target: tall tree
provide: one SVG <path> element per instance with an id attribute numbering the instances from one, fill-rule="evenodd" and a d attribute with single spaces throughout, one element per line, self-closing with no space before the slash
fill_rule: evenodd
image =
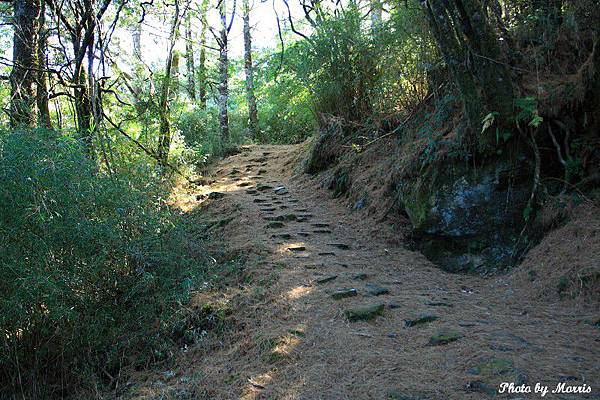
<path id="1" fill-rule="evenodd" d="M 13 67 L 10 75 L 11 89 L 11 126 L 26 126 L 33 127 L 36 123 L 36 94 L 38 43 L 39 24 L 41 7 L 40 0 L 14 0 L 13 5 L 14 12 L 13 21 L 14 28 L 13 51 Z"/>
<path id="2" fill-rule="evenodd" d="M 192 101 L 196 101 L 196 76 L 195 67 L 193 39 L 191 21 L 192 13 L 190 11 L 186 13 L 185 37 L 186 41 L 186 63 L 187 85 L 187 91 L 189 96 Z"/>
<path id="3" fill-rule="evenodd" d="M 227 25 L 226 0 L 220 0 L 219 13 L 220 14 L 221 28 L 218 42 L 219 46 L 219 122 L 221 131 L 221 135 L 223 142 L 229 142 L 228 100 L 228 36 L 229 30 Z"/>
<path id="4" fill-rule="evenodd" d="M 202 24 L 200 39 L 200 48 L 198 72 L 198 92 L 199 102 L 202 108 L 205 109 L 207 102 L 207 78 L 206 55 L 206 38 L 208 26 L 207 20 L 208 0 L 203 0 L 202 3 L 200 13 L 200 17 Z"/>
<path id="5" fill-rule="evenodd" d="M 45 1 L 41 1 L 39 24 L 37 52 L 38 50 L 37 59 L 38 66 L 37 75 L 37 88 L 36 99 L 39 116 L 39 125 L 51 129 L 52 127 L 49 105 L 48 81 L 49 77 L 47 64 L 47 44 L 49 32 L 46 26 L 46 18 Z"/>
<path id="6" fill-rule="evenodd" d="M 258 117 L 256 99 L 254 92 L 253 66 L 252 61 L 252 48 L 250 26 L 250 11 L 249 0 L 243 0 L 243 27 L 245 58 L 245 72 L 246 90 L 249 116 L 248 123 L 250 137 L 255 138 L 258 133 Z"/>
<path id="7" fill-rule="evenodd" d="M 169 102 L 174 81 L 175 70 L 178 68 L 178 55 L 175 51 L 175 47 L 177 39 L 179 28 L 181 12 L 179 0 L 175 0 L 174 6 L 174 10 L 169 38 L 167 57 L 158 107 L 159 121 L 160 121 L 158 147 L 157 150 L 157 157 L 160 164 L 165 168 L 168 164 L 168 159 L 171 142 L 170 113 Z"/>

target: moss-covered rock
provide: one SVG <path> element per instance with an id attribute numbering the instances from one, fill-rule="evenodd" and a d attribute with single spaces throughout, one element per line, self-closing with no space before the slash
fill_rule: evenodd
<path id="1" fill-rule="evenodd" d="M 379 303 L 375 304 L 349 309 L 344 312 L 346 316 L 350 322 L 363 321 L 368 321 L 373 319 L 378 316 L 383 315 L 384 308 L 384 304 Z"/>
<path id="2" fill-rule="evenodd" d="M 450 163 L 446 165 L 429 168 L 425 173 L 406 177 L 396 186 L 398 199 L 410 220 L 417 238 L 418 248 L 430 259 L 445 269 L 451 271 L 487 272 L 496 269 L 503 269 L 511 264 L 515 240 L 524 224 L 523 211 L 530 194 L 531 187 L 529 170 L 524 162 L 498 159 L 476 168 L 463 163 Z"/>
<path id="3" fill-rule="evenodd" d="M 405 326 L 408 327 L 414 327 L 420 325 L 421 325 L 435 321 L 438 319 L 438 316 L 431 314 L 422 314 L 414 318 L 405 320 Z"/>
<path id="4" fill-rule="evenodd" d="M 430 337 L 428 344 L 430 346 L 436 346 L 445 345 L 458 340 L 464 336 L 460 332 L 449 329 L 440 329 Z"/>

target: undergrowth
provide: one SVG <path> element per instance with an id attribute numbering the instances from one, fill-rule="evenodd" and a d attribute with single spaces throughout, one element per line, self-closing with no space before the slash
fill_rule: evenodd
<path id="1" fill-rule="evenodd" d="M 124 366 L 140 367 L 168 360 L 173 345 L 183 337 L 190 341 L 189 322 L 182 322 L 181 309 L 200 282 L 207 286 L 216 275 L 210 271 L 218 267 L 209 259 L 200 240 L 194 242 L 186 232 L 194 227 L 182 217 L 170 211 L 164 202 L 165 189 L 142 171 L 110 175 L 99 172 L 79 142 L 62 134 L 41 130 L 0 134 L 0 292 L 0 394 L 18 393 L 27 398 L 54 398 L 64 396 L 75 388 L 90 388 L 98 384 L 114 384 Z"/>

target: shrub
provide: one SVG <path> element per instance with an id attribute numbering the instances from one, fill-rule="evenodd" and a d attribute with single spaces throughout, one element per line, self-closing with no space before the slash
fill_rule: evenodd
<path id="1" fill-rule="evenodd" d="M 170 319 L 179 304 L 186 302 L 196 281 L 203 277 L 203 269 L 197 267 L 205 256 L 182 238 L 183 228 L 160 201 L 161 191 L 141 176 L 114 174 L 112 178 L 99 172 L 76 140 L 48 131 L 0 133 L 0 287 L 0 392 L 30 387 L 32 397 L 41 398 L 63 396 L 64 391 L 90 377 L 99 375 L 111 382 L 123 365 L 145 363 L 164 358 Z"/>

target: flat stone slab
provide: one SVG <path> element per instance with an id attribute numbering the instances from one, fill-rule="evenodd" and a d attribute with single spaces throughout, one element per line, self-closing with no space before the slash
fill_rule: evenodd
<path id="1" fill-rule="evenodd" d="M 357 296 L 358 292 L 355 288 L 347 288 L 343 289 L 340 289 L 331 294 L 331 297 L 334 299 L 339 300 L 344 298 Z"/>
<path id="2" fill-rule="evenodd" d="M 287 240 L 292 238 L 292 235 L 288 233 L 283 233 L 279 234 L 275 234 L 270 237 L 275 238 L 283 239 Z"/>
<path id="3" fill-rule="evenodd" d="M 349 250 L 350 248 L 350 246 L 346 244 L 340 243 L 330 243 L 327 245 L 334 247 L 335 247 L 342 250 Z"/>
<path id="4" fill-rule="evenodd" d="M 271 187 L 273 186 L 263 184 L 259 184 L 256 189 L 259 191 L 265 191 L 273 188 Z"/>
<path id="5" fill-rule="evenodd" d="M 289 249 L 287 250 L 294 252 L 299 252 L 307 250 L 305 246 L 292 246 L 287 248 Z"/>
<path id="6" fill-rule="evenodd" d="M 290 192 L 288 190 L 285 186 L 279 186 L 273 189 L 273 190 L 275 194 L 280 195 L 286 194 Z"/>
<path id="7" fill-rule="evenodd" d="M 334 280 L 339 276 L 335 275 L 330 275 L 325 277 L 317 279 L 315 282 L 318 284 L 322 284 L 327 283 Z"/>
<path id="8" fill-rule="evenodd" d="M 225 195 L 225 194 L 221 192 L 212 192 L 208 194 L 208 198 L 211 199 L 215 200 L 216 199 L 220 199 L 226 196 Z"/>
<path id="9" fill-rule="evenodd" d="M 445 345 L 458 340 L 464 336 L 460 332 L 445 328 L 439 330 L 431 336 L 429 342 L 426 344 L 429 346 L 436 346 Z"/>
<path id="10" fill-rule="evenodd" d="M 440 307 L 453 307 L 453 304 L 445 302 L 428 302 L 425 304 L 429 306 Z"/>
<path id="11" fill-rule="evenodd" d="M 435 321 L 439 318 L 435 315 L 431 314 L 422 314 L 414 318 L 405 320 L 405 326 L 408 327 L 414 327 L 420 325 L 421 325 Z"/>
<path id="12" fill-rule="evenodd" d="M 348 309 L 344 313 L 347 318 L 350 322 L 363 321 L 368 321 L 373 319 L 379 316 L 383 315 L 384 309 L 384 304 L 380 303 L 369 305 Z"/>
<path id="13" fill-rule="evenodd" d="M 390 292 L 388 288 L 380 286 L 376 284 L 366 284 L 367 293 L 373 296 L 378 296 L 383 295 L 391 293 Z"/>

